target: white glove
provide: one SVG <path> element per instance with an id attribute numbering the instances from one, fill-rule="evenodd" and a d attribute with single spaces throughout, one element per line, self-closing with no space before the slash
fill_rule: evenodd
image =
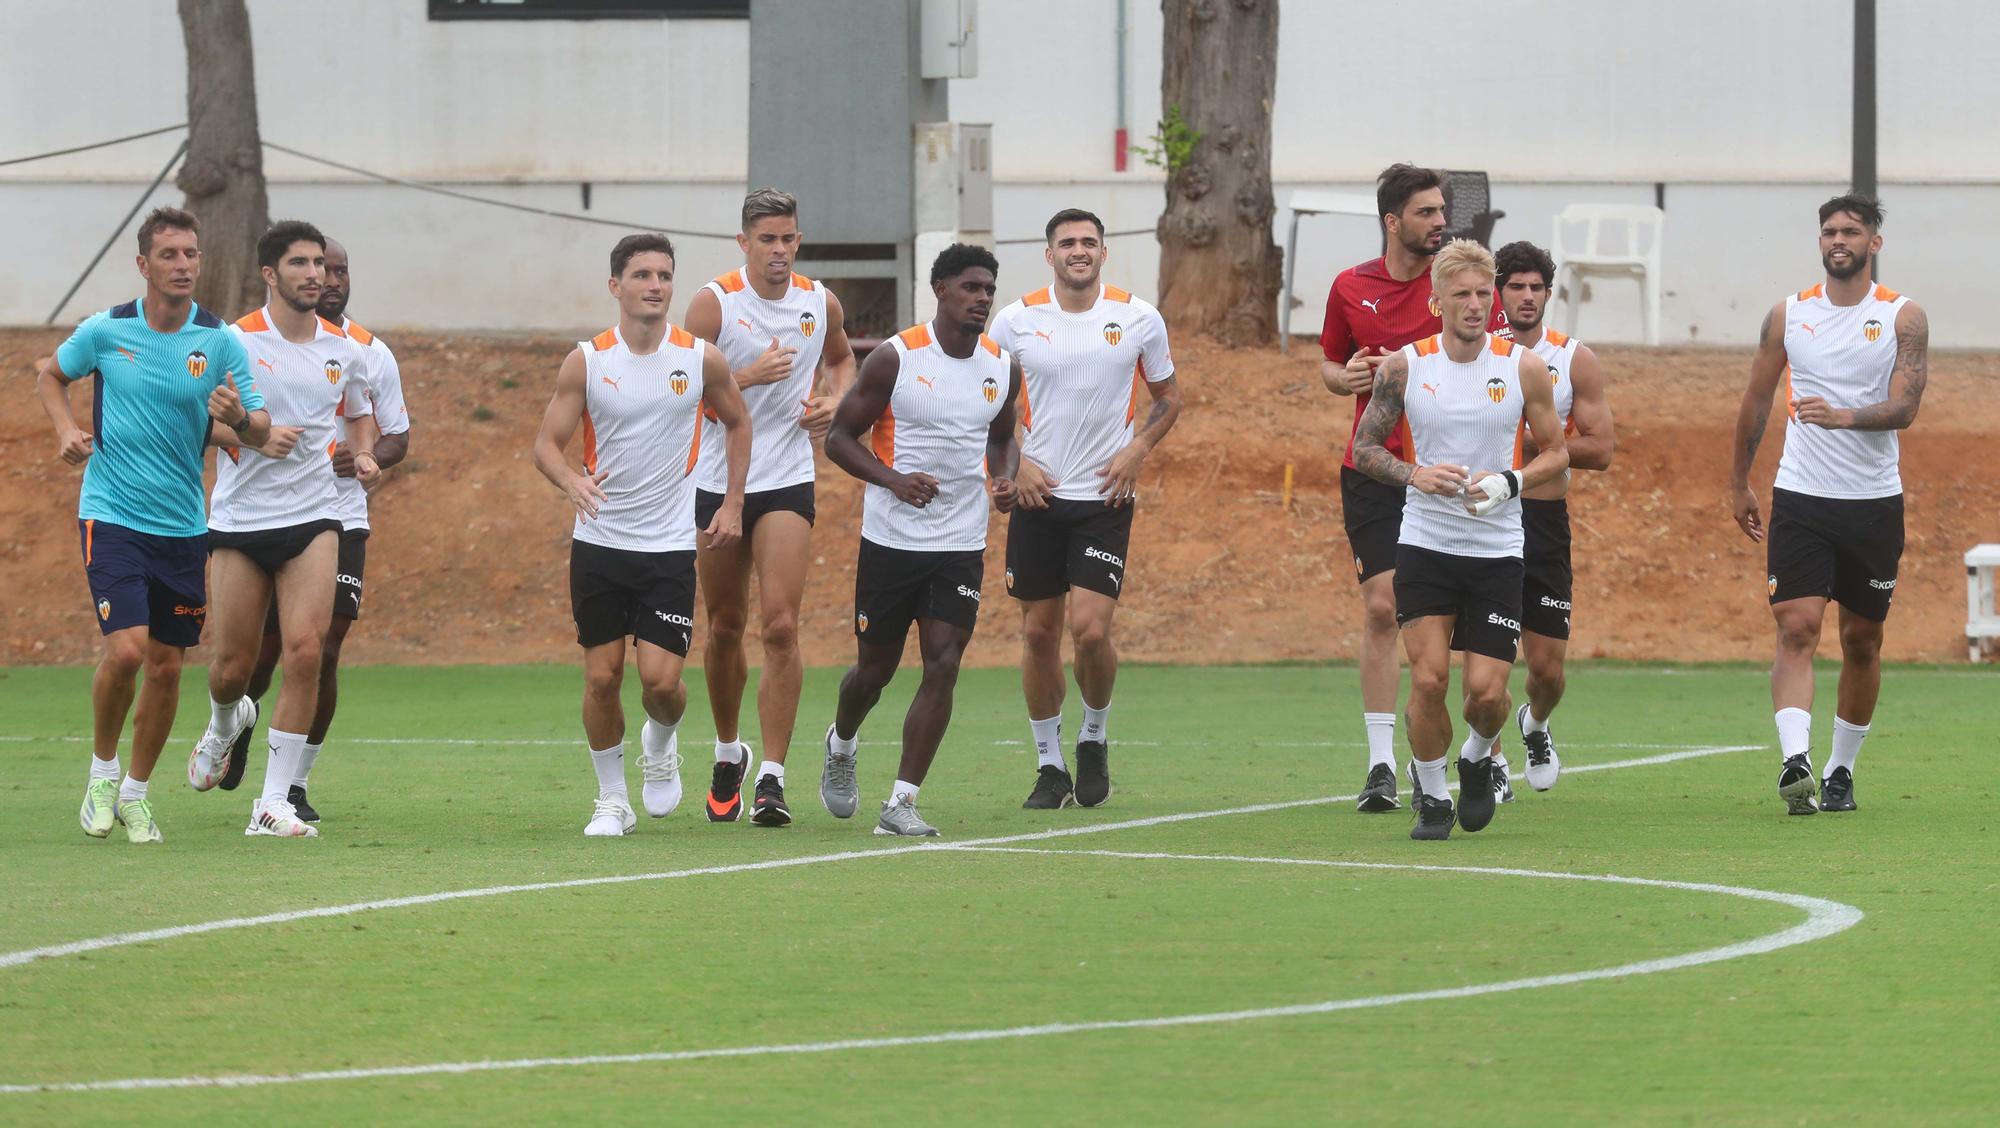
<path id="1" fill-rule="evenodd" d="M 1519 491 L 1519 475 L 1511 470 L 1500 473 L 1490 473 L 1468 488 L 1466 496 L 1469 511 L 1476 516 L 1484 516 L 1501 503 L 1516 496 Z"/>

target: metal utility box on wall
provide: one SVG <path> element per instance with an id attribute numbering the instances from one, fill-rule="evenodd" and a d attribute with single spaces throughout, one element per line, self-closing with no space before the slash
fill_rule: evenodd
<path id="1" fill-rule="evenodd" d="M 992 219 L 991 125 L 947 122 L 922 122 L 914 127 L 912 181 L 914 188 L 914 263 L 918 267 L 911 285 L 913 315 L 920 321 L 934 314 L 934 297 L 929 287 L 926 265 L 953 242 L 971 242 L 993 246 Z"/>
<path id="2" fill-rule="evenodd" d="M 946 79 L 976 74 L 976 0 L 846 0 L 836 5 L 780 0 L 750 0 L 748 186 L 778 188 L 800 196 L 801 272 L 828 278 L 868 278 L 894 281 L 898 323 L 909 324 L 918 318 L 911 279 L 927 276 L 929 259 L 917 256 L 916 235 L 925 230 L 964 231 L 963 219 L 977 220 L 982 231 L 991 231 L 990 127 L 981 127 L 976 144 L 951 136 Z M 919 171 L 939 129 L 945 130 L 937 152 L 952 154 L 948 181 Z M 959 174 L 960 157 L 979 166 L 971 178 Z M 976 186 L 970 204 L 960 204 L 962 186 Z M 942 215 L 944 227 L 927 226 Z"/>

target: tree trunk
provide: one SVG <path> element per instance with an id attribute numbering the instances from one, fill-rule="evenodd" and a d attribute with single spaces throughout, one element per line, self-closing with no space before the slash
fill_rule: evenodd
<path id="1" fill-rule="evenodd" d="M 175 181 L 185 194 L 185 207 L 202 222 L 202 267 L 195 294 L 197 302 L 227 319 L 262 305 L 267 294 L 255 258 L 255 241 L 270 224 L 258 122 L 250 26 L 245 0 L 177 0 L 186 53 L 189 150 Z"/>
<path id="2" fill-rule="evenodd" d="M 1161 245 L 1160 310 L 1176 331 L 1212 334 L 1228 344 L 1270 344 L 1277 332 L 1275 304 L 1281 281 L 1281 253 L 1271 234 L 1275 207 L 1271 177 L 1272 114 L 1277 53 L 1278 0 L 1162 0 L 1164 19 L 1163 109 L 1176 108 L 1199 137 L 1185 162 L 1168 172 L 1166 210 L 1157 228 Z"/>

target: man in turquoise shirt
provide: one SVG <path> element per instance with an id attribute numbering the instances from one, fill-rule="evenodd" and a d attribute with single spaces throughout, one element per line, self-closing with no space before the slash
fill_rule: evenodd
<path id="1" fill-rule="evenodd" d="M 147 784 L 174 719 L 184 648 L 198 644 L 205 615 L 206 519 L 201 476 L 211 420 L 230 426 L 252 447 L 268 439 L 271 426 L 244 350 L 224 321 L 191 300 L 200 265 L 197 220 L 184 210 L 159 207 L 139 227 L 137 267 L 147 286 L 144 297 L 91 316 L 39 368 L 36 390 L 58 436 L 60 457 L 71 465 L 86 465 L 79 506 L 80 540 L 94 607 L 106 648 L 93 680 L 94 756 L 80 819 L 86 834 L 104 838 L 118 821 L 135 844 L 162 841 L 147 798 Z M 117 749 L 141 668 L 146 675 L 138 697 L 130 772 L 120 785 Z M 79 426 L 68 401 L 67 384 L 93 376 L 93 431 Z"/>

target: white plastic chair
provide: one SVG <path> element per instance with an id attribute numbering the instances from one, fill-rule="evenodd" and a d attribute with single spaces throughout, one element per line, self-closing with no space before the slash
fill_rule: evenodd
<path id="1" fill-rule="evenodd" d="M 1583 281 L 1590 276 L 1636 277 L 1641 286 L 1645 341 L 1649 345 L 1659 345 L 1661 313 L 1663 210 L 1649 205 L 1603 204 L 1572 204 L 1555 217 L 1551 251 L 1558 267 L 1558 300 L 1566 302 L 1566 331 L 1574 335 L 1583 294 Z M 1566 230 L 1583 227 L 1581 243 L 1570 242 Z"/>

